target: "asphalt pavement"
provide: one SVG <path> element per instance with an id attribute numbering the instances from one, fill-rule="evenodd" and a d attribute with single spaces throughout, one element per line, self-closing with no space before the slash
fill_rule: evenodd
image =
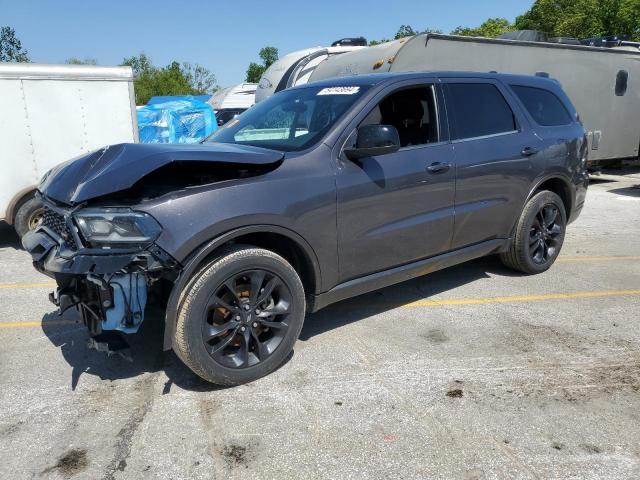
<path id="1" fill-rule="evenodd" d="M 582 216 L 570 226 L 560 258 L 548 273 L 527 277 L 507 270 L 491 256 L 330 306 L 308 317 L 291 359 L 272 375 L 244 386 L 223 389 L 204 383 L 183 366 L 174 354 L 161 351 L 162 326 L 151 320 L 132 341 L 131 360 L 86 349 L 87 334 L 73 312 L 59 318 L 47 298 L 52 280 L 35 272 L 8 225 L 0 225 L 0 478 L 207 479 L 450 479 L 640 479 L 640 172 L 595 177 Z"/>

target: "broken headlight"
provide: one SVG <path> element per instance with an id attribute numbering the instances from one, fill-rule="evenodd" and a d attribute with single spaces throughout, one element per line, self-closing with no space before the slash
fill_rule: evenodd
<path id="1" fill-rule="evenodd" d="M 132 211 L 127 209 L 107 208 L 103 209 L 84 209 L 73 215 L 76 223 L 84 239 L 91 244 L 100 245 L 133 245 L 149 244 L 157 238 L 161 231 L 161 227 L 153 217 L 143 212 Z"/>

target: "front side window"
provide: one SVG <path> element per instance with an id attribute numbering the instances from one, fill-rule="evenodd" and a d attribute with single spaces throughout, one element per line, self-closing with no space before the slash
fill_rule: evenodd
<path id="1" fill-rule="evenodd" d="M 230 121 L 206 140 L 208 142 L 230 143 L 255 146 L 284 151 L 298 151 L 306 149 L 321 140 L 333 126 L 369 87 L 361 86 L 310 87 L 282 91 L 244 112 L 241 116 Z"/>
<path id="2" fill-rule="evenodd" d="M 551 92 L 540 88 L 512 85 L 511 87 L 523 104 L 536 123 L 542 126 L 556 126 L 567 125 L 572 122 L 570 115 L 559 99 Z"/>
<path id="3" fill-rule="evenodd" d="M 454 139 L 461 139 L 472 138 L 511 132 L 517 130 L 517 126 L 514 115 L 508 103 L 495 85 L 488 83 L 447 83 L 446 93 L 447 111 L 454 119 Z"/>
<path id="4" fill-rule="evenodd" d="M 397 91 L 384 98 L 365 118 L 360 125 L 380 124 L 394 126 L 398 131 L 401 147 L 415 146 L 439 142 L 439 134 L 436 107 L 433 86 L 422 86 Z"/>

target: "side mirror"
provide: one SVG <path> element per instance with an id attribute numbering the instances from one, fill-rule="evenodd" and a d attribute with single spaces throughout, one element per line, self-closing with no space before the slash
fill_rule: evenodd
<path id="1" fill-rule="evenodd" d="M 400 148 L 400 143 L 398 131 L 394 126 L 374 124 L 375 125 L 365 125 L 358 128 L 356 144 L 354 148 L 348 148 L 344 150 L 345 155 L 351 160 L 357 160 L 362 158 L 382 155 L 397 152 Z"/>

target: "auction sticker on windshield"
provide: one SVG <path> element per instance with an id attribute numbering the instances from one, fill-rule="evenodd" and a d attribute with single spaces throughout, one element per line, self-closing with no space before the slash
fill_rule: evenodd
<path id="1" fill-rule="evenodd" d="M 317 93 L 318 96 L 323 95 L 351 95 L 355 94 L 359 92 L 360 87 L 356 86 L 342 86 L 340 87 L 332 87 L 324 88 Z"/>

